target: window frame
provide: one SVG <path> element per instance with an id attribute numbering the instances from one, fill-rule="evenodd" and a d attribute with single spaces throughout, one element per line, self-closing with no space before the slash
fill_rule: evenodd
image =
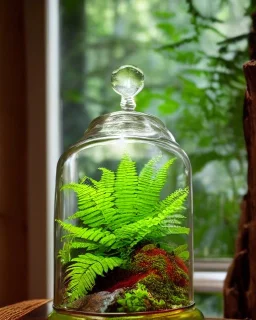
<path id="1" fill-rule="evenodd" d="M 60 155 L 60 118 L 59 95 L 59 25 L 58 21 L 59 13 L 59 0 L 46 0 L 40 1 L 24 0 L 24 18 L 26 38 L 27 106 L 27 131 L 28 147 L 27 162 L 28 182 L 27 195 L 28 211 L 27 215 L 28 223 L 28 271 L 28 298 L 53 298 L 53 253 L 54 197 L 56 164 Z"/>
<path id="2" fill-rule="evenodd" d="M 194 266 L 194 292 L 222 292 L 225 278 L 226 278 L 227 272 L 232 260 L 231 258 L 218 258 L 214 259 L 195 259 Z"/>

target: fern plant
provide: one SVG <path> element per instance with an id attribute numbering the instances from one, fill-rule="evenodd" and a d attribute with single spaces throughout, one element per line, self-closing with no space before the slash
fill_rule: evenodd
<path id="1" fill-rule="evenodd" d="M 64 245 L 59 253 L 62 263 L 67 265 L 66 274 L 68 301 L 71 302 L 84 296 L 94 287 L 97 276 L 101 276 L 116 267 L 127 268 L 132 250 L 137 245 L 142 241 L 149 241 L 157 243 L 162 238 L 171 234 L 188 234 L 190 229 L 182 226 L 182 222 L 185 217 L 181 214 L 184 208 L 184 203 L 188 195 L 188 188 L 178 189 L 160 202 L 160 193 L 166 182 L 168 171 L 176 158 L 167 161 L 162 167 L 156 168 L 161 156 L 156 157 L 146 163 L 138 176 L 135 164 L 126 153 L 121 160 L 116 172 L 100 167 L 102 174 L 99 181 L 86 177 L 79 183 L 72 183 L 62 186 L 63 191 L 71 190 L 77 194 L 78 211 L 71 215 L 67 220 L 75 220 L 77 225 L 70 222 L 57 220 L 57 223 L 67 232 L 64 236 Z M 74 249 L 84 249 L 86 253 L 72 257 Z"/>

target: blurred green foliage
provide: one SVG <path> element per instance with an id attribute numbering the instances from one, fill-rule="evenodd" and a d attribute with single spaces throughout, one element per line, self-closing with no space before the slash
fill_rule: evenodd
<path id="1" fill-rule="evenodd" d="M 65 149 L 81 137 L 91 120 L 101 114 L 118 110 L 119 98 L 112 90 L 110 84 L 111 71 L 124 64 L 135 64 L 145 72 L 145 88 L 137 97 L 137 110 L 152 114 L 161 118 L 190 157 L 193 169 L 195 226 L 195 257 L 232 257 L 239 214 L 239 205 L 242 196 L 246 191 L 246 156 L 242 128 L 242 111 L 245 83 L 242 71 L 242 64 L 248 59 L 247 40 L 250 27 L 250 14 L 254 8 L 249 0 L 242 1 L 234 0 L 182 0 L 178 1 L 142 0 L 62 0 L 60 16 L 61 22 L 61 97 L 63 109 L 63 144 Z"/>
<path id="2" fill-rule="evenodd" d="M 197 307 L 205 316 L 210 317 L 217 318 L 221 318 L 223 315 L 223 311 L 222 313 L 223 307 L 223 301 L 222 294 L 218 293 L 196 293 L 195 296 L 195 302 Z"/>

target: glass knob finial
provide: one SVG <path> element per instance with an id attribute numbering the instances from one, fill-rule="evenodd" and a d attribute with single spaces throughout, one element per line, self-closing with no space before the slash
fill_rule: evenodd
<path id="1" fill-rule="evenodd" d="M 111 80 L 113 90 L 121 96 L 121 102 L 120 104 L 122 109 L 127 111 L 130 110 L 134 110 L 136 106 L 134 99 L 135 96 L 143 89 L 144 85 L 144 75 L 142 71 L 138 68 L 134 66 L 130 65 L 126 65 L 119 68 L 112 73 Z"/>

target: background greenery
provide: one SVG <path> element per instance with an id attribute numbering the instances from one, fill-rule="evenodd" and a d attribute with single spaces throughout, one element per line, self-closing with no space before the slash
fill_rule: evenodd
<path id="1" fill-rule="evenodd" d="M 119 97 L 111 90 L 110 77 L 112 71 L 123 64 L 134 64 L 145 72 L 145 88 L 137 97 L 137 110 L 152 114 L 161 118 L 188 154 L 191 160 L 193 171 L 195 218 L 195 254 L 196 258 L 233 257 L 234 247 L 241 198 L 246 191 L 246 157 L 242 129 L 242 109 L 245 84 L 241 65 L 248 59 L 247 42 L 250 25 L 250 16 L 254 8 L 253 1 L 245 0 L 181 0 L 177 1 L 169 0 L 60 0 L 61 37 L 61 97 L 63 109 L 63 148 L 65 149 L 80 138 L 92 119 L 99 115 L 119 109 Z M 208 315 L 215 315 L 221 310 L 220 295 L 202 295 L 197 297 L 198 304 L 203 301 Z"/>

